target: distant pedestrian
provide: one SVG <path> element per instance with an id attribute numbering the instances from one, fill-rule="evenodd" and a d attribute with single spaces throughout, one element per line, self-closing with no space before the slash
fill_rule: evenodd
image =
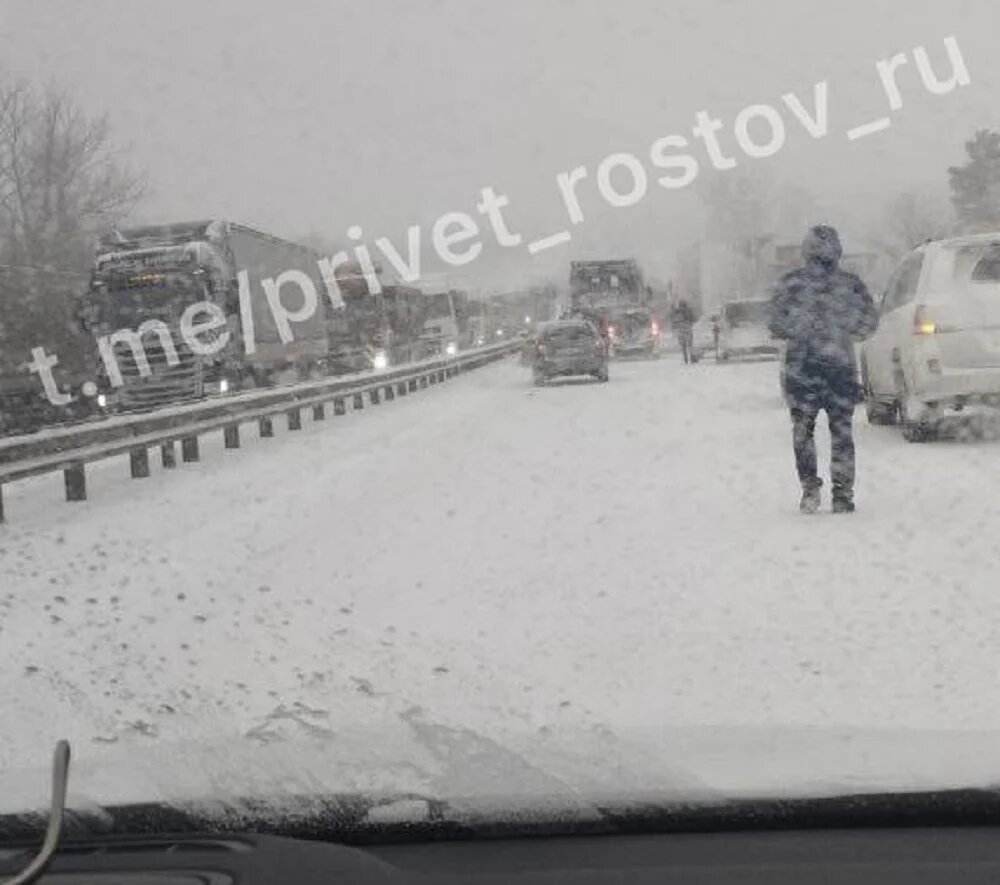
<path id="1" fill-rule="evenodd" d="M 681 299 L 671 312 L 671 324 L 681 349 L 684 362 L 689 364 L 693 358 L 693 327 L 695 319 L 693 310 L 685 299 Z"/>
<path id="2" fill-rule="evenodd" d="M 843 250 L 835 228 L 817 225 L 808 232 L 802 244 L 803 266 L 784 275 L 776 285 L 770 305 L 769 326 L 773 335 L 786 341 L 784 394 L 792 417 L 795 463 L 802 488 L 801 511 L 813 514 L 819 507 L 822 481 L 818 476 L 814 430 L 819 411 L 826 413 L 831 436 L 831 461 L 832 511 L 839 513 L 854 512 L 855 454 L 852 423 L 854 410 L 861 397 L 855 355 L 855 343 L 872 336 L 879 320 L 871 297 L 861 278 L 838 268 Z"/>

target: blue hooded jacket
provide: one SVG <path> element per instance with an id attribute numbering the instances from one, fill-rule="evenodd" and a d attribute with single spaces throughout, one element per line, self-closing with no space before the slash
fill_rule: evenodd
<path id="1" fill-rule="evenodd" d="M 807 234 L 802 245 L 803 266 L 784 275 L 776 284 L 770 304 L 769 329 L 774 336 L 787 342 L 785 361 L 785 393 L 790 405 L 809 403 L 820 406 L 830 402 L 856 402 L 858 391 L 855 343 L 869 338 L 877 329 L 878 315 L 868 290 L 859 277 L 838 268 L 842 253 L 840 239 L 835 229 L 826 225 L 813 227 Z"/>

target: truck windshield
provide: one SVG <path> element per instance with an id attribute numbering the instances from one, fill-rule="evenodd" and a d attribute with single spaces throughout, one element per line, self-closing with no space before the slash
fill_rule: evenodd
<path id="1" fill-rule="evenodd" d="M 452 316 L 452 304 L 450 296 L 446 293 L 441 293 L 427 296 L 427 319 L 437 319 L 448 318 Z"/>

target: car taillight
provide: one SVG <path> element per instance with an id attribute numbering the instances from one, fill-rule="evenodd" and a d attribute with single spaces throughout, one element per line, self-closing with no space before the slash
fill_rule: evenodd
<path id="1" fill-rule="evenodd" d="M 939 333 L 955 331 L 955 327 L 950 325 L 943 325 L 935 321 L 925 306 L 921 305 L 916 308 L 914 316 L 914 334 L 921 335 L 933 335 Z"/>
<path id="2" fill-rule="evenodd" d="M 611 338 L 615 337 L 616 333 L 616 329 L 613 325 L 608 327 L 608 334 L 609 338 Z"/>
<path id="3" fill-rule="evenodd" d="M 659 326 L 657 322 L 653 321 L 651 325 L 651 332 L 653 336 L 659 336 Z"/>
<path id="4" fill-rule="evenodd" d="M 924 306 L 918 306 L 915 311 L 914 318 L 914 334 L 929 335 L 934 334 L 937 330 L 935 323 L 931 320 Z"/>

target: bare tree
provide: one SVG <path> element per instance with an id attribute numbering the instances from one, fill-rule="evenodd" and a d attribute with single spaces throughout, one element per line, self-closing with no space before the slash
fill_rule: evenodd
<path id="1" fill-rule="evenodd" d="M 87 345 L 75 321 L 75 301 L 85 283 L 95 237 L 125 216 L 144 192 L 139 180 L 124 167 L 112 145 L 108 120 L 104 117 L 90 118 L 65 96 L 53 90 L 43 91 L 25 82 L 0 83 L 0 358 L 0 375 L 8 375 L 30 357 L 30 349 L 37 345 L 59 354 L 61 371 L 79 369 L 85 359 Z"/>
<path id="2" fill-rule="evenodd" d="M 90 118 L 62 93 L 51 90 L 44 92 L 22 81 L 8 86 L 0 85 L 0 259 L 5 263 L 47 268 L 80 266 L 85 261 L 94 236 L 100 229 L 112 226 L 131 210 L 145 190 L 139 180 L 124 167 L 111 144 L 109 121 L 105 116 Z"/>
<path id="3" fill-rule="evenodd" d="M 956 224 L 954 216 L 944 200 L 925 194 L 911 192 L 895 193 L 885 207 L 878 230 L 866 237 L 872 248 L 894 262 L 898 260 L 916 246 L 930 238 L 945 236 L 953 232 Z"/>

